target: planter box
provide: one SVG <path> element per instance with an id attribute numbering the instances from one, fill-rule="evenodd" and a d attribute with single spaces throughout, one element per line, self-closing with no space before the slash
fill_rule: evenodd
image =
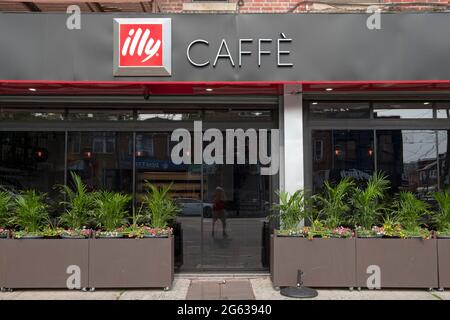
<path id="1" fill-rule="evenodd" d="M 0 239 L 0 288 L 5 288 L 5 276 L 4 272 L 5 268 L 6 258 L 4 246 L 5 242 L 8 239 Z"/>
<path id="2" fill-rule="evenodd" d="M 3 239 L 0 242 L 0 256 L 2 260 L 3 280 L 2 287 L 11 288 L 67 288 L 67 280 L 72 275 L 67 273 L 67 268 L 72 265 L 78 266 L 80 270 L 81 289 L 88 286 L 88 260 L 89 240 L 84 239 Z"/>
<path id="3" fill-rule="evenodd" d="M 367 268 L 371 265 L 375 265 L 380 267 L 381 275 L 381 288 L 436 288 L 438 284 L 437 249 L 437 241 L 433 239 L 428 240 L 416 239 L 364 239 L 358 238 L 356 242 L 357 264 L 356 262 L 357 274 L 357 287 L 367 287 L 367 278 L 371 275 L 367 273 Z"/>
<path id="4" fill-rule="evenodd" d="M 303 285 L 313 287 L 354 287 L 356 284 L 356 278 L 355 259 L 356 261 L 355 239 L 320 239 L 320 238 L 309 240 L 305 238 L 295 237 L 283 237 L 272 235 L 271 248 L 271 274 L 273 285 L 277 287 L 290 286 L 295 286 L 297 283 L 297 269 L 303 271 Z"/>
<path id="5" fill-rule="evenodd" d="M 438 266 L 439 284 L 439 288 L 450 288 L 450 239 L 437 239 L 438 255 Z"/>
<path id="6" fill-rule="evenodd" d="M 89 243 L 89 287 L 94 288 L 170 288 L 174 277 L 174 237 L 166 238 L 121 239 L 91 239 Z"/>

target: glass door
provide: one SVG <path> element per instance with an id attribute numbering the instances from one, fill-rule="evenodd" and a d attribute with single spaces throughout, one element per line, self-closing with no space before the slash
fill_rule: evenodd
<path id="1" fill-rule="evenodd" d="M 204 270 L 236 271 L 263 270 L 268 269 L 269 244 L 270 230 L 268 217 L 273 199 L 274 192 L 278 187 L 278 174 L 270 175 L 261 174 L 262 167 L 258 153 L 260 139 L 265 139 L 270 150 L 270 128 L 275 127 L 273 110 L 214 109 L 206 111 L 204 115 L 204 130 L 213 129 L 220 133 L 222 141 L 222 154 L 211 154 L 222 163 L 204 164 L 202 170 L 204 179 L 202 231 L 202 266 Z M 208 147 L 216 138 L 211 138 L 204 142 L 204 152 L 208 152 Z M 259 135 L 260 129 L 266 130 L 268 135 L 263 137 Z M 232 160 L 230 164 L 230 155 Z"/>

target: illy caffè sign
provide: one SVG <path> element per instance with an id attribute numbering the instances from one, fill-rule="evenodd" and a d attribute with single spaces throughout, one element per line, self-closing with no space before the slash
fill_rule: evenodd
<path id="1" fill-rule="evenodd" d="M 130 18 L 126 19 L 118 18 L 114 20 L 114 76 L 171 76 L 172 72 L 172 31 L 171 18 Z M 220 63 L 228 64 L 232 68 L 240 68 L 247 63 L 253 63 L 257 68 L 270 61 L 277 67 L 293 67 L 293 63 L 289 61 L 291 39 L 282 32 L 278 39 L 268 38 L 239 38 L 231 43 L 225 39 L 221 39 L 212 41 L 201 38 L 191 40 L 185 49 L 186 62 L 197 68 L 214 68 Z"/>
<path id="2" fill-rule="evenodd" d="M 114 76 L 170 76 L 172 72 L 171 31 L 171 18 L 150 18 L 152 19 L 140 18 L 133 19 L 114 19 Z"/>

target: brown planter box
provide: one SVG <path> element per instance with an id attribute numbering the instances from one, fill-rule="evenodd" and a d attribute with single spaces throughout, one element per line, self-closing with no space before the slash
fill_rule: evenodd
<path id="1" fill-rule="evenodd" d="M 2 261 L 3 281 L 1 286 L 8 288 L 67 288 L 67 281 L 71 274 L 67 274 L 67 268 L 71 265 L 75 265 L 79 267 L 81 272 L 81 288 L 88 287 L 88 258 L 89 240 L 85 239 L 2 239 L 0 242 L 0 256 Z"/>
<path id="2" fill-rule="evenodd" d="M 437 239 L 438 255 L 438 266 L 439 284 L 439 288 L 450 288 L 450 239 Z"/>
<path id="3" fill-rule="evenodd" d="M 367 279 L 370 275 L 366 273 L 368 265 L 376 265 L 380 267 L 381 275 L 381 288 L 436 288 L 438 284 L 437 249 L 437 241 L 434 239 L 427 240 L 417 239 L 363 239 L 359 238 L 356 240 L 357 266 L 357 287 L 367 287 Z"/>
<path id="4" fill-rule="evenodd" d="M 172 284 L 174 276 L 174 237 L 167 238 L 120 239 L 91 239 L 89 243 L 89 288 L 170 288 Z"/>
<path id="5" fill-rule="evenodd" d="M 277 287 L 290 286 L 295 286 L 297 283 L 297 270 L 300 269 L 303 273 L 303 285 L 313 287 L 354 287 L 356 284 L 356 275 L 355 262 L 356 258 L 355 239 L 340 239 L 335 238 L 323 239 L 319 238 L 310 240 L 298 237 L 282 237 L 272 235 L 271 244 L 271 274 L 273 285 Z"/>
<path id="6" fill-rule="evenodd" d="M 4 273 L 5 267 L 6 258 L 4 246 L 5 242 L 6 239 L 0 239 L 0 288 L 5 288 L 5 277 Z"/>

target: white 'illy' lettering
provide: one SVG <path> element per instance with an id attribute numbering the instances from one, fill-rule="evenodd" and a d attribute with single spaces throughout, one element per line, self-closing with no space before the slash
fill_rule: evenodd
<path id="1" fill-rule="evenodd" d="M 147 61 L 155 55 L 158 51 L 161 45 L 161 40 L 158 39 L 155 43 L 154 38 L 150 38 L 150 30 L 146 29 L 144 33 L 140 27 L 135 33 L 135 29 L 130 29 L 129 34 L 125 41 L 121 52 L 122 56 L 133 56 L 136 52 L 138 56 L 142 56 L 144 52 L 146 56 L 141 62 L 143 63 Z M 137 52 L 135 51 L 137 46 Z"/>

